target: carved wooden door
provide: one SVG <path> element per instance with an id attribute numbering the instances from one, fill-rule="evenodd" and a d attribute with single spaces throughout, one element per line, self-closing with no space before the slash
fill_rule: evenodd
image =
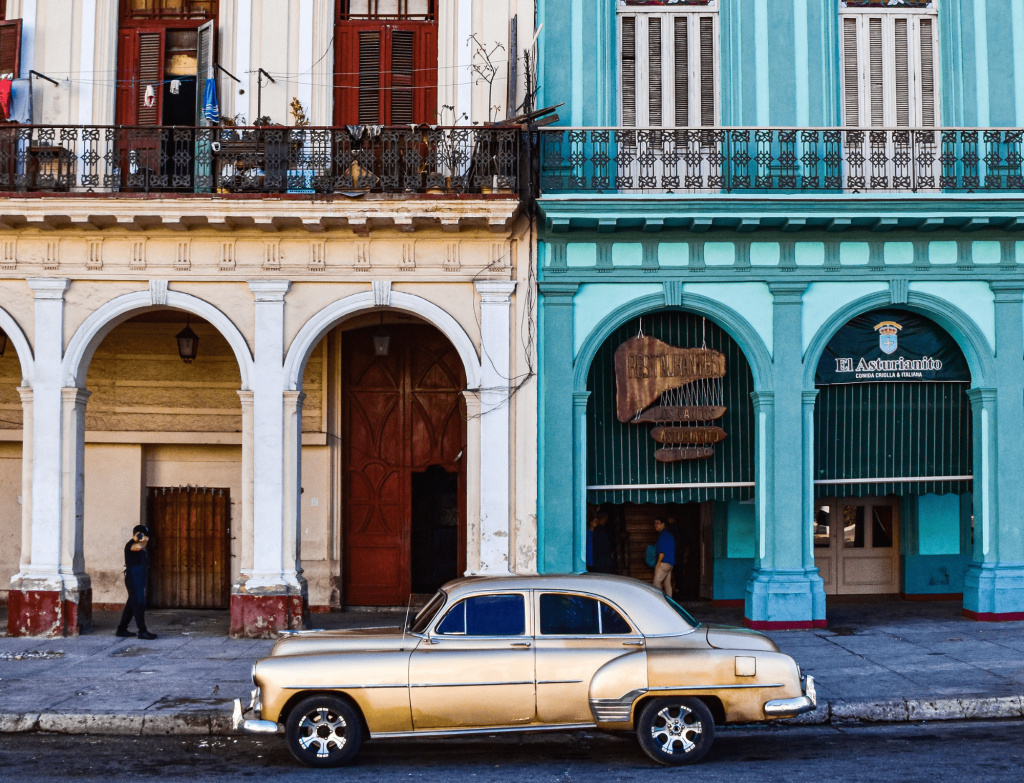
<path id="1" fill-rule="evenodd" d="M 344 600 L 347 605 L 405 605 L 411 588 L 411 532 L 412 474 L 435 464 L 459 476 L 460 553 L 464 553 L 465 503 L 465 418 L 461 393 L 466 384 L 460 358 L 448 340 L 438 330 L 426 325 L 388 326 L 390 341 L 386 357 L 375 354 L 373 337 L 378 327 L 350 331 L 344 334 L 342 370 L 343 444 Z M 460 555 L 460 567 L 464 569 L 464 555 Z"/>

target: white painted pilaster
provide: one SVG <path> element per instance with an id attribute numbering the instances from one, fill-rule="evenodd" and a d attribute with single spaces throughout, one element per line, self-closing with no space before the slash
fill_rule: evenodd
<path id="1" fill-rule="evenodd" d="M 33 442 L 31 435 L 31 427 L 33 419 L 33 407 L 34 391 L 31 387 L 21 386 L 18 390 L 21 398 L 23 411 L 22 468 L 22 487 L 21 492 L 22 514 L 22 534 L 20 560 L 20 570 L 24 571 L 31 561 L 32 533 L 32 496 Z"/>
<path id="2" fill-rule="evenodd" d="M 254 435 L 253 431 L 254 421 L 254 393 L 248 390 L 240 390 L 238 393 L 241 401 L 242 415 L 242 446 L 241 461 L 242 491 L 240 508 L 241 514 L 241 568 L 244 573 L 251 573 L 253 566 L 254 537 L 253 518 L 253 475 Z"/>
<path id="3" fill-rule="evenodd" d="M 475 284 L 481 299 L 482 380 L 480 392 L 480 573 L 508 573 L 512 561 L 510 549 L 511 535 L 510 496 L 510 378 L 511 296 L 516 286 L 516 281 L 479 281 Z"/>
<path id="4" fill-rule="evenodd" d="M 234 109 L 236 114 L 244 116 L 247 124 L 251 125 L 257 118 L 250 116 L 250 94 L 252 93 L 254 81 L 250 75 L 251 63 L 252 11 L 252 0 L 237 0 L 236 35 L 236 58 L 234 74 L 242 81 L 241 88 L 245 90 L 245 94 L 239 94 L 240 85 L 230 82 L 235 93 Z"/>
<path id="5" fill-rule="evenodd" d="M 456 75 L 457 87 L 456 93 L 457 99 L 456 105 L 457 125 L 471 125 L 473 117 L 471 104 L 473 75 L 472 68 L 472 44 L 469 38 L 473 31 L 472 22 L 472 0 L 457 0 L 456 44 L 457 58 L 457 64 Z"/>
<path id="6" fill-rule="evenodd" d="M 308 117 L 312 117 L 312 113 L 314 45 L 314 0 L 300 0 L 299 11 L 299 37 L 297 95 Z"/>
<path id="7" fill-rule="evenodd" d="M 78 103 L 78 124 L 84 126 L 93 124 L 93 89 L 97 32 L 97 0 L 83 0 L 82 11 L 82 27 L 81 48 L 79 64 Z"/>
<path id="8" fill-rule="evenodd" d="M 284 507 L 282 533 L 282 548 L 286 580 L 289 585 L 301 585 L 301 497 L 302 491 L 301 468 L 302 409 L 306 395 L 300 391 L 284 391 L 283 396 L 284 424 L 283 479 L 283 495 Z"/>

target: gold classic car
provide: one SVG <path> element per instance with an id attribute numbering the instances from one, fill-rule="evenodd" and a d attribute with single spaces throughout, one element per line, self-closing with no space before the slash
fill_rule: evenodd
<path id="1" fill-rule="evenodd" d="M 642 748 L 654 761 L 671 766 L 700 760 L 712 744 L 716 725 L 791 717 L 816 708 L 814 682 L 765 635 L 744 629 L 703 625 L 653 587 L 628 577 L 585 575 L 466 578 L 447 583 L 404 628 L 296 632 L 285 636 L 253 668 L 254 693 L 248 711 L 236 700 L 234 710 L 235 729 L 257 733 L 284 733 L 291 752 L 300 762 L 317 768 L 346 764 L 366 739 L 456 736 L 479 733 L 590 729 L 635 731 Z"/>

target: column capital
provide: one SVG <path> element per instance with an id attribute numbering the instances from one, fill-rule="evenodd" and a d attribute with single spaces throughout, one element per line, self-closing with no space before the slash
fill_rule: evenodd
<path id="1" fill-rule="evenodd" d="M 26 282 L 35 295 L 35 299 L 40 300 L 63 300 L 66 291 L 70 284 L 70 280 L 65 278 L 28 278 Z"/>
<path id="2" fill-rule="evenodd" d="M 804 390 L 802 393 L 802 399 L 804 404 L 814 405 L 819 394 L 819 389 L 813 389 L 811 390 Z"/>
<path id="3" fill-rule="evenodd" d="M 282 393 L 286 406 L 289 405 L 293 406 L 297 410 L 301 410 L 307 395 L 303 391 L 287 390 Z"/>
<path id="4" fill-rule="evenodd" d="M 591 391 L 577 391 L 573 393 L 573 397 L 574 407 L 579 408 L 585 408 L 591 395 Z"/>
<path id="5" fill-rule="evenodd" d="M 26 386 L 20 386 L 16 388 L 23 404 L 28 404 L 33 402 L 34 396 L 34 391 L 32 387 Z"/>
<path id="6" fill-rule="evenodd" d="M 805 282 L 776 281 L 778 282 L 768 282 L 768 287 L 774 298 L 774 304 L 800 304 L 802 301 L 802 296 L 809 285 Z"/>
<path id="7" fill-rule="evenodd" d="M 481 302 L 487 304 L 503 304 L 507 305 L 510 301 L 511 294 L 515 291 L 517 283 L 513 280 L 480 280 L 475 282 L 475 287 L 481 298 Z"/>
<path id="8" fill-rule="evenodd" d="M 66 403 L 72 403 L 76 405 L 85 405 L 91 396 L 92 392 L 85 388 L 71 387 L 66 387 L 61 389 L 61 393 L 62 401 Z"/>
<path id="9" fill-rule="evenodd" d="M 989 283 L 991 290 L 995 293 L 995 303 L 1021 303 L 1024 299 L 1024 280 L 994 280 Z"/>
<path id="10" fill-rule="evenodd" d="M 242 407 L 245 408 L 247 407 L 252 408 L 254 404 L 254 391 L 243 389 L 236 391 L 240 398 Z"/>
<path id="11" fill-rule="evenodd" d="M 976 405 L 995 402 L 996 398 L 996 388 L 974 388 L 967 391 L 966 393 L 973 406 Z"/>
<path id="12" fill-rule="evenodd" d="M 775 400 L 775 392 L 773 391 L 762 390 L 751 392 L 750 396 L 755 405 L 761 407 L 769 407 L 774 406 Z"/>
<path id="13" fill-rule="evenodd" d="M 247 282 L 255 298 L 255 302 L 283 302 L 285 296 L 288 292 L 291 285 L 291 281 L 285 280 L 251 280 Z"/>
<path id="14" fill-rule="evenodd" d="M 540 282 L 539 287 L 540 293 L 545 296 L 546 304 L 551 305 L 571 305 L 574 297 L 580 286 L 574 283 L 560 283 Z"/>

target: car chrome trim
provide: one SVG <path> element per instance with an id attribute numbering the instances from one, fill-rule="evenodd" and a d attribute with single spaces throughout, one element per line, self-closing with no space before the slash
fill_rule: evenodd
<path id="1" fill-rule="evenodd" d="M 582 680 L 547 680 L 543 681 L 537 681 L 536 685 L 543 685 L 566 684 L 579 684 L 583 682 Z"/>
<path id="2" fill-rule="evenodd" d="M 590 699 L 590 709 L 597 723 L 621 723 L 628 722 L 631 716 L 633 703 L 649 691 L 645 687 L 631 691 L 616 699 Z"/>
<path id="3" fill-rule="evenodd" d="M 316 689 L 335 690 L 358 689 L 384 689 L 407 688 L 410 686 L 404 684 L 355 684 L 333 685 L 308 685 L 282 686 L 282 690 L 299 690 Z"/>
<path id="4" fill-rule="evenodd" d="M 774 683 L 772 684 L 733 684 L 711 685 L 677 686 L 662 686 L 650 687 L 649 690 L 653 692 L 676 691 L 708 690 L 729 689 L 762 689 L 785 687 L 783 683 Z"/>
<path id="5" fill-rule="evenodd" d="M 813 676 L 807 674 L 804 683 L 804 696 L 787 699 L 770 700 L 764 704 L 764 711 L 767 717 L 793 717 L 815 710 L 817 705 L 816 691 Z"/>
<path id="6" fill-rule="evenodd" d="M 521 685 L 534 685 L 534 681 L 497 681 L 493 682 L 468 682 L 450 683 L 446 682 L 438 683 L 414 683 L 409 687 L 418 688 L 441 687 L 469 687 L 492 686 Z"/>
<path id="7" fill-rule="evenodd" d="M 274 722 L 265 720 L 245 720 L 241 726 L 241 730 L 246 733 L 261 734 L 278 734 L 278 724 Z"/>
<path id="8" fill-rule="evenodd" d="M 595 723 L 574 723 L 570 724 L 542 725 L 534 724 L 520 726 L 504 727 L 436 730 L 417 730 L 409 732 L 388 732 L 372 733 L 371 739 L 385 738 L 390 739 L 428 737 L 444 737 L 470 735 L 476 735 L 557 731 L 566 731 L 597 728 Z"/>

